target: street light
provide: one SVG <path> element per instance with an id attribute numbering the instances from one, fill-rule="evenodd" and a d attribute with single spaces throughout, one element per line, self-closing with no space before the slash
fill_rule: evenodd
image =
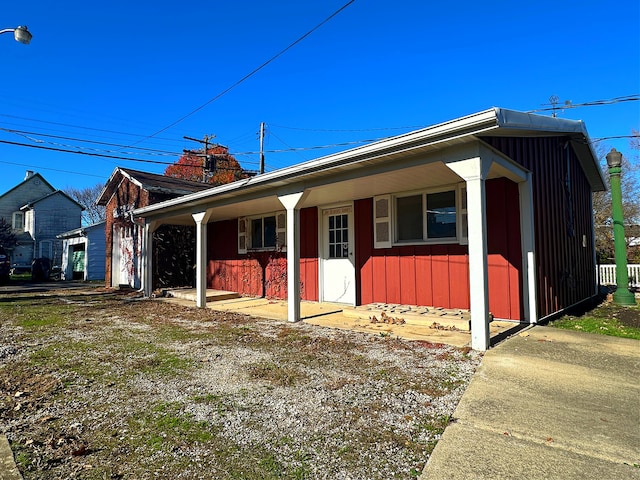
<path id="1" fill-rule="evenodd" d="M 622 154 L 613 147 L 606 157 L 610 179 L 614 241 L 616 266 L 616 278 L 617 288 L 613 295 L 613 303 L 620 305 L 636 305 L 634 294 L 629 291 L 628 286 L 627 254 L 626 249 L 622 203 L 621 183 L 622 163 Z"/>
<path id="2" fill-rule="evenodd" d="M 0 30 L 0 34 L 8 33 L 13 32 L 14 34 L 14 39 L 19 42 L 25 44 L 29 44 L 32 38 L 32 34 L 28 30 L 27 26 L 19 26 L 15 28 L 11 28 Z"/>

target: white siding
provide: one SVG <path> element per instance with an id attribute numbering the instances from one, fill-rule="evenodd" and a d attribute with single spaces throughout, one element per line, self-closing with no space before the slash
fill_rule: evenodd
<path id="1" fill-rule="evenodd" d="M 64 280 L 72 280 L 73 276 L 73 248 L 75 245 L 84 244 L 85 256 L 85 267 L 83 280 L 91 281 L 96 280 L 104 280 L 105 276 L 106 243 L 105 232 L 105 222 L 86 227 L 77 233 L 77 236 L 64 239 L 62 249 L 62 260 L 61 264 Z"/>

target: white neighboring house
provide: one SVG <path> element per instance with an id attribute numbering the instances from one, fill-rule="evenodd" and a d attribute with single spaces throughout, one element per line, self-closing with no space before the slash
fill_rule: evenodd
<path id="1" fill-rule="evenodd" d="M 62 232 L 81 227 L 81 213 L 83 208 L 80 204 L 63 192 L 54 188 L 38 173 L 27 171 L 24 180 L 8 191 L 0 195 L 0 218 L 4 218 L 12 226 L 12 230 L 17 239 L 17 245 L 7 249 L 11 258 L 12 267 L 17 270 L 30 271 L 33 259 L 46 257 L 51 260 L 52 265 L 60 265 L 62 258 L 62 241 L 56 237 Z"/>
<path id="2" fill-rule="evenodd" d="M 105 255 L 106 249 L 105 220 L 94 224 L 65 232 L 56 237 L 62 240 L 62 255 L 61 272 L 62 280 L 82 280 L 86 281 L 99 280 L 105 280 Z"/>

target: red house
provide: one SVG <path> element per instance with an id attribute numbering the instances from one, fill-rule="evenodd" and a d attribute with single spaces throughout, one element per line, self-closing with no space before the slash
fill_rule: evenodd
<path id="1" fill-rule="evenodd" d="M 197 233 L 197 306 L 206 305 L 206 288 L 230 290 L 247 295 L 287 298 L 289 320 L 300 319 L 300 299 L 358 305 L 379 302 L 471 309 L 472 347 L 483 350 L 489 346 L 489 317 L 532 323 L 592 297 L 596 290 L 591 192 L 606 189 L 583 122 L 494 108 L 451 121 L 247 179 L 133 210 L 134 217 L 145 220 L 143 285 L 147 294 L 152 292 L 151 232 L 161 224 L 195 224 Z"/>
<path id="2" fill-rule="evenodd" d="M 106 243 L 105 270 L 105 282 L 108 287 L 128 286 L 136 289 L 141 286 L 142 265 L 140 259 L 142 244 L 141 226 L 133 220 L 131 212 L 135 209 L 191 193 L 208 189 L 210 185 L 166 176 L 117 167 L 106 183 L 96 203 L 106 207 L 105 239 Z"/>

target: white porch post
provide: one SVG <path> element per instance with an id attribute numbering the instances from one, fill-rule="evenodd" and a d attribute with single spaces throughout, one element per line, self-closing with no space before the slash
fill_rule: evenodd
<path id="1" fill-rule="evenodd" d="M 532 324 L 537 322 L 537 284 L 536 277 L 534 224 L 533 209 L 533 205 L 532 182 L 531 173 L 527 173 L 526 180 L 518 184 L 519 189 L 521 228 L 521 235 L 523 262 L 523 270 L 522 274 L 523 282 L 523 298 L 525 321 Z"/>
<path id="2" fill-rule="evenodd" d="M 449 163 L 446 165 L 466 181 L 469 249 L 470 297 L 472 349 L 484 351 L 488 349 L 490 342 L 488 288 L 488 276 L 486 216 L 486 193 L 485 180 L 492 162 L 488 159 L 481 157 L 468 159 Z"/>
<path id="3" fill-rule="evenodd" d="M 207 278 L 206 274 L 207 270 L 207 223 L 210 216 L 209 212 L 199 212 L 201 213 L 191 214 L 196 224 L 196 306 L 202 308 L 206 307 L 206 300 Z"/>
<path id="4" fill-rule="evenodd" d="M 153 290 L 153 259 L 152 255 L 153 249 L 153 233 L 159 226 L 158 222 L 154 221 L 145 221 L 143 232 L 142 259 L 142 289 L 145 297 L 151 297 Z"/>
<path id="5" fill-rule="evenodd" d="M 305 192 L 299 192 L 280 196 L 278 198 L 286 210 L 287 214 L 286 238 L 287 260 L 287 288 L 288 320 L 295 323 L 301 319 L 300 312 L 300 211 L 299 206 L 302 199 L 305 195 Z"/>

